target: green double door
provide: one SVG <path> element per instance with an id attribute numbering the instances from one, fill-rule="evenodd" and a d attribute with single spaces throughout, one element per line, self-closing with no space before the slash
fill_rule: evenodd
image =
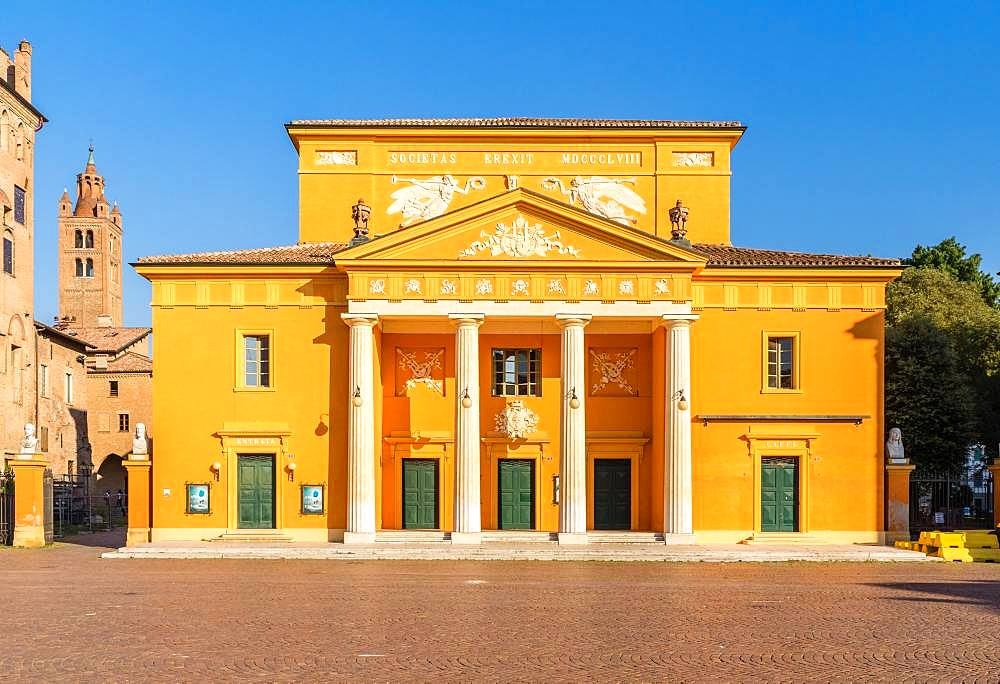
<path id="1" fill-rule="evenodd" d="M 238 455 L 238 527 L 245 529 L 269 529 L 275 527 L 274 516 L 275 464 L 273 455 Z"/>
<path id="2" fill-rule="evenodd" d="M 631 461 L 627 459 L 594 459 L 594 527 L 598 530 L 627 530 L 631 528 Z"/>
<path id="3" fill-rule="evenodd" d="M 439 527 L 438 513 L 439 509 L 439 483 L 438 460 L 434 459 L 406 459 L 402 460 L 402 473 L 403 485 L 402 489 L 403 529 L 435 529 Z"/>
<path id="4" fill-rule="evenodd" d="M 766 532 L 794 532 L 798 530 L 798 489 L 799 483 L 797 458 L 763 458 L 761 468 L 761 531 Z"/>
<path id="5" fill-rule="evenodd" d="M 534 460 L 500 459 L 498 467 L 498 479 L 499 525 L 501 529 L 534 529 Z"/>

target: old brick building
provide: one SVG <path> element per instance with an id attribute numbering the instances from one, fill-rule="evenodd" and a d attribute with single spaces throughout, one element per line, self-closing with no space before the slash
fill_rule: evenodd
<path id="1" fill-rule="evenodd" d="M 14 449 L 21 437 L 24 424 L 35 419 L 36 369 L 35 332 L 33 323 L 34 243 L 34 152 L 35 136 L 47 119 L 31 103 L 31 44 L 22 40 L 12 58 L 0 47 L 0 232 L 2 239 L 0 274 L 0 457 Z"/>

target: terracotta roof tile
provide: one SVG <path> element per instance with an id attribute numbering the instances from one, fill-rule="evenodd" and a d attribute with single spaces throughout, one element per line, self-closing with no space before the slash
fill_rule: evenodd
<path id="1" fill-rule="evenodd" d="M 494 118 L 406 118 L 384 119 L 320 119 L 291 121 L 288 126 L 387 128 L 556 128 L 571 129 L 575 128 L 590 129 L 744 129 L 740 121 L 697 121 L 618 119 L 552 118 L 528 117 L 498 117 Z"/>
<path id="2" fill-rule="evenodd" d="M 880 268 L 901 266 L 899 259 L 889 259 L 866 256 L 849 256 L 805 253 L 737 247 L 726 245 L 697 243 L 692 245 L 692 249 L 709 257 L 708 266 L 723 267 L 869 267 Z"/>
<path id="3" fill-rule="evenodd" d="M 293 245 L 240 250 L 208 252 L 174 255 L 151 256 L 140 258 L 137 264 L 208 264 L 239 265 L 244 264 L 275 265 L 321 264 L 330 262 L 335 253 L 348 247 L 345 243 L 319 242 Z"/>
<path id="4" fill-rule="evenodd" d="M 153 329 L 145 327 L 97 327 L 69 326 L 61 329 L 64 334 L 83 341 L 94 348 L 98 352 L 116 352 L 135 343 L 150 333 Z"/>
<path id="5" fill-rule="evenodd" d="M 142 372 L 151 373 L 153 369 L 152 360 L 145 356 L 132 352 L 128 352 L 113 360 L 108 361 L 106 370 L 100 372 Z"/>

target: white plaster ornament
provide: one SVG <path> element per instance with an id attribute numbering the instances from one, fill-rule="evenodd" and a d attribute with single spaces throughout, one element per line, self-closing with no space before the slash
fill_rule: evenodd
<path id="1" fill-rule="evenodd" d="M 441 381 L 433 377 L 434 370 L 442 370 L 441 360 L 445 350 L 439 350 L 432 352 L 423 352 L 423 359 L 418 361 L 416 352 L 407 352 L 400 349 L 398 353 L 398 362 L 400 367 L 409 371 L 410 376 L 405 383 L 405 387 L 408 391 L 417 385 L 421 384 L 443 395 L 443 387 Z"/>
<path id="2" fill-rule="evenodd" d="M 610 385 L 615 385 L 629 394 L 635 396 L 637 392 L 627 379 L 626 374 L 633 366 L 633 361 L 637 350 L 633 349 L 621 353 L 599 352 L 591 349 L 593 368 L 599 379 L 592 385 L 592 394 L 597 394 Z"/>
<path id="3" fill-rule="evenodd" d="M 585 177 L 577 176 L 570 181 L 568 189 L 560 178 L 548 177 L 542 180 L 542 188 L 549 190 L 557 190 L 563 195 L 567 197 L 570 204 L 583 206 L 588 212 L 628 226 L 636 223 L 637 219 L 626 212 L 630 211 L 640 214 L 646 214 L 645 200 L 629 186 L 636 184 L 636 178 L 614 178 L 598 176 Z"/>
<path id="4" fill-rule="evenodd" d="M 442 215 L 448 210 L 456 192 L 467 195 L 473 190 L 483 190 L 486 186 L 486 180 L 480 176 L 474 176 L 467 179 L 464 186 L 459 186 L 455 177 L 449 174 L 422 179 L 414 178 L 400 178 L 394 175 L 390 178 L 393 184 L 407 182 L 409 186 L 396 191 L 390 195 L 393 201 L 387 210 L 388 214 L 402 213 L 404 219 L 400 226 L 407 226 L 415 222 L 427 220 Z"/>
<path id="5" fill-rule="evenodd" d="M 497 431 L 513 440 L 525 438 L 529 434 L 537 429 L 539 419 L 538 415 L 528 408 L 519 400 L 514 400 L 507 404 L 504 411 L 495 416 L 495 423 Z"/>
<path id="6" fill-rule="evenodd" d="M 447 295 L 452 294 L 456 294 L 457 290 L 456 282 L 448 279 L 444 279 L 441 283 L 440 289 L 441 293 Z"/>
<path id="7" fill-rule="evenodd" d="M 371 280 L 369 287 L 371 294 L 385 294 L 385 280 L 380 279 L 376 280 Z"/>
<path id="8" fill-rule="evenodd" d="M 479 240 L 473 241 L 470 246 L 460 252 L 458 257 L 472 257 L 483 251 L 488 251 L 492 257 L 503 255 L 516 258 L 535 257 L 546 257 L 551 251 L 561 255 L 568 254 L 577 258 L 581 256 L 580 251 L 574 247 L 561 243 L 561 235 L 559 231 L 547 235 L 541 224 L 529 225 L 526 219 L 520 213 L 510 226 L 502 222 L 498 223 L 492 236 L 481 230 Z"/>

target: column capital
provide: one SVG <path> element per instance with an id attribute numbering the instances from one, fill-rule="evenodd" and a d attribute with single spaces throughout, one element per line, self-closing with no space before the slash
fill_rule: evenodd
<path id="1" fill-rule="evenodd" d="M 378 314 L 352 313 L 342 313 L 341 316 L 342 320 L 348 325 L 352 327 L 357 326 L 366 326 L 373 327 L 378 324 L 379 318 Z"/>
<path id="2" fill-rule="evenodd" d="M 699 316 L 695 314 L 663 314 L 661 318 L 668 327 L 681 326 L 688 326 L 699 319 Z"/>
<path id="3" fill-rule="evenodd" d="M 457 327 L 468 327 L 473 326 L 478 327 L 484 323 L 485 318 L 485 314 L 481 313 L 457 313 L 448 315 L 449 320 Z"/>
<path id="4" fill-rule="evenodd" d="M 586 326 L 592 319 L 592 314 L 556 314 L 555 316 L 556 324 L 561 328 L 578 326 L 581 327 Z"/>

